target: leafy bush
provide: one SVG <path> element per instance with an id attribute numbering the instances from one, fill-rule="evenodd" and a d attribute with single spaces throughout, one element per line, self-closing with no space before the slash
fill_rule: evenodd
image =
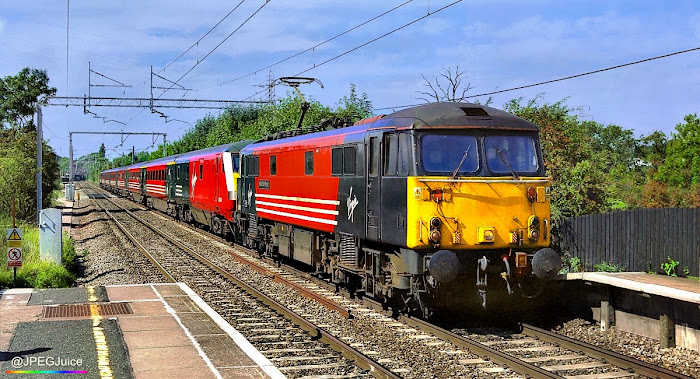
<path id="1" fill-rule="evenodd" d="M 610 262 L 611 263 L 604 261 L 600 263 L 595 265 L 594 264 L 594 269 L 598 272 L 622 272 L 626 270 L 623 266 Z"/>
<path id="2" fill-rule="evenodd" d="M 23 230 L 22 242 L 23 256 L 22 267 L 17 270 L 17 278 L 13 282 L 13 269 L 7 267 L 7 257 L 3 253 L 0 262 L 0 288 L 24 287 L 43 288 L 54 288 L 69 287 L 74 284 L 77 267 L 77 257 L 73 240 L 68 236 L 64 234 L 62 250 L 63 265 L 58 265 L 54 263 L 41 261 L 39 250 L 39 231 L 37 227 L 26 225 L 19 225 Z M 0 222 L 2 232 L 2 245 L 6 245 L 4 229 L 11 226 L 11 222 L 3 218 Z"/>
<path id="3" fill-rule="evenodd" d="M 567 253 L 564 257 L 562 264 L 562 268 L 559 273 L 562 274 L 573 273 L 582 271 L 581 258 L 579 257 L 572 257 Z"/>
<path id="4" fill-rule="evenodd" d="M 666 275 L 674 277 L 677 277 L 676 270 L 676 269 L 679 265 L 679 261 L 674 260 L 670 257 L 667 256 L 667 261 L 662 263 L 661 262 L 661 267 L 663 271 L 664 271 Z"/>
<path id="5" fill-rule="evenodd" d="M 73 239 L 64 232 L 63 238 L 62 255 L 62 262 L 63 266 L 70 272 L 74 274 L 77 272 L 77 254 L 75 248 Z"/>

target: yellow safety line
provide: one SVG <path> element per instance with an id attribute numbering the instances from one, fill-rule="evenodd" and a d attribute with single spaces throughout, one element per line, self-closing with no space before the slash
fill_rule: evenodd
<path id="1" fill-rule="evenodd" d="M 102 318 L 99 313 L 99 309 L 98 304 L 94 304 L 98 299 L 95 293 L 95 288 L 91 286 L 87 287 L 88 298 L 88 302 L 90 302 L 90 311 L 92 323 L 92 331 L 96 346 L 97 356 L 97 361 L 100 374 L 100 377 L 104 379 L 109 378 L 113 378 L 113 373 L 110 365 L 109 350 L 104 332 L 104 328 L 101 327 Z"/>

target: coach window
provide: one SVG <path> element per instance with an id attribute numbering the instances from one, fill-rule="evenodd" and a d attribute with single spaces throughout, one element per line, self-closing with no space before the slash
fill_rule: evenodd
<path id="1" fill-rule="evenodd" d="M 356 175 L 356 146 L 347 146 L 343 148 L 343 171 L 344 175 Z"/>
<path id="2" fill-rule="evenodd" d="M 271 155 L 269 159 L 270 159 L 270 175 L 276 175 L 277 171 L 276 162 L 276 157 L 275 155 Z"/>
<path id="3" fill-rule="evenodd" d="M 377 177 L 379 170 L 379 141 L 378 137 L 370 137 L 369 152 L 369 175 L 373 177 Z"/>
<path id="4" fill-rule="evenodd" d="M 305 174 L 308 175 L 313 175 L 314 171 L 314 152 L 312 151 L 309 151 L 305 152 Z"/>
<path id="5" fill-rule="evenodd" d="M 384 176 L 394 176 L 398 175 L 399 149 L 398 142 L 398 138 L 397 134 L 387 134 L 385 141 L 385 149 Z"/>
<path id="6" fill-rule="evenodd" d="M 332 175 L 342 175 L 343 171 L 343 149 L 340 147 L 336 147 L 332 149 Z"/>

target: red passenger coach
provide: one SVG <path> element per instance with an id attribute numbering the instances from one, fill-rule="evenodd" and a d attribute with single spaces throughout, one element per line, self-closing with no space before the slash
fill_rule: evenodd
<path id="1" fill-rule="evenodd" d="M 128 180 L 128 189 L 131 193 L 133 197 L 140 196 L 140 173 L 139 167 L 131 165 L 127 170 Z"/>

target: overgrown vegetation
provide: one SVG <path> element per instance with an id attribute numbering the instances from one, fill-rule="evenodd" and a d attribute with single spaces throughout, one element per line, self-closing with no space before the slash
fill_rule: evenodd
<path id="1" fill-rule="evenodd" d="M 17 270 L 17 278 L 13 282 L 13 269 L 7 266 L 7 255 L 3 253 L 0 262 L 0 288 L 24 287 L 43 288 L 52 288 L 71 287 L 75 282 L 77 266 L 77 257 L 73 241 L 68 235 L 64 234 L 63 239 L 62 254 L 63 264 L 61 265 L 40 260 L 39 245 L 39 231 L 37 227 L 25 224 L 17 225 L 23 229 L 22 244 L 22 250 L 23 260 L 22 267 Z M 6 217 L 0 223 L 2 231 L 2 245 L 6 246 L 5 228 L 11 227 L 11 220 Z"/>
<path id="2" fill-rule="evenodd" d="M 0 78 L 0 215 L 9 215 L 14 200 L 16 207 L 16 214 L 18 219 L 29 221 L 36 219 L 36 157 L 37 135 L 33 117 L 37 103 L 46 97 L 55 94 L 56 89 L 48 85 L 49 79 L 45 71 L 34 69 L 24 68 L 17 75 Z M 44 142 L 43 146 L 42 185 L 42 204 L 44 208 L 50 205 L 52 192 L 59 187 L 58 177 L 59 173 L 57 157 L 52 148 Z"/>
<path id="3" fill-rule="evenodd" d="M 662 262 L 661 264 L 661 268 L 667 276 L 677 277 L 677 268 L 679 265 L 679 261 L 677 261 L 671 258 L 672 257 L 667 257 L 667 258 L 666 262 Z"/>
<path id="4" fill-rule="evenodd" d="M 581 272 L 583 268 L 582 265 L 581 258 L 577 257 L 573 257 L 566 253 L 562 258 L 562 268 L 558 274 L 563 274 Z"/>
<path id="5" fill-rule="evenodd" d="M 610 262 L 603 261 L 600 263 L 596 264 L 593 266 L 595 271 L 600 272 L 624 272 L 625 268 L 620 265 Z"/>

